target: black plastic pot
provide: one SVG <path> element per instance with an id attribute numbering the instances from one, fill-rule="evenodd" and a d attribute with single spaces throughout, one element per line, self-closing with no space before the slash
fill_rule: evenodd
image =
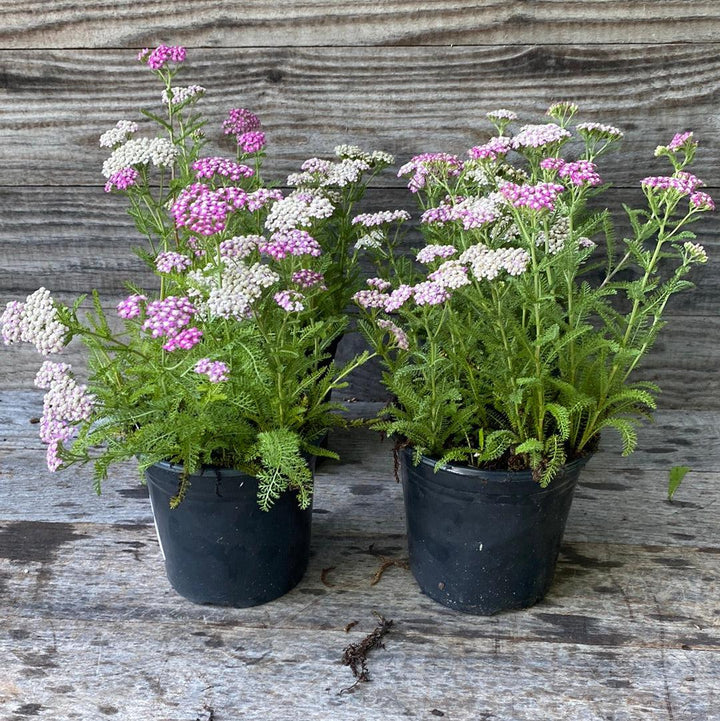
<path id="1" fill-rule="evenodd" d="M 168 580 L 180 595 L 195 603 L 239 607 L 255 606 L 282 596 L 300 581 L 307 567 L 309 556 L 312 509 L 300 510 L 294 493 L 284 493 L 268 512 L 260 510 L 257 501 L 258 480 L 235 470 L 207 468 L 200 474 L 191 476 L 187 495 L 177 508 L 170 509 L 170 500 L 177 492 L 181 467 L 159 462 L 146 470 L 146 479 Z"/>
<path id="2" fill-rule="evenodd" d="M 467 613 L 490 615 L 501 611 L 528 607 L 542 599 L 550 587 L 566 522 L 578 477 L 587 457 L 571 462 L 545 489 L 534 481 L 529 471 L 519 472 L 485 471 L 465 466 L 447 466 L 434 473 L 435 460 L 423 456 L 418 466 L 413 465 L 414 450 L 405 448 L 401 453 L 401 471 L 403 484 L 411 570 L 423 593 L 444 605 Z"/>

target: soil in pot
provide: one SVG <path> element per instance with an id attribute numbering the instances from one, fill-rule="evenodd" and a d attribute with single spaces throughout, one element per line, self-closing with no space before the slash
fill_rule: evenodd
<path id="1" fill-rule="evenodd" d="M 544 597 L 551 584 L 562 538 L 578 476 L 588 457 L 570 462 L 547 487 L 543 488 L 533 479 L 530 471 L 487 471 L 465 466 L 446 466 L 435 473 L 435 460 L 423 456 L 418 466 L 413 465 L 414 450 L 406 448 L 400 452 L 411 570 L 423 593 L 444 605 L 467 613 L 490 615 L 501 611 L 529 607 Z"/>
<path id="2" fill-rule="evenodd" d="M 170 500 L 177 492 L 181 467 L 159 462 L 146 470 L 146 478 L 168 580 L 179 594 L 195 603 L 239 607 L 247 607 L 266 603 L 285 594 L 300 581 L 307 567 L 309 556 L 312 508 L 299 509 L 295 493 L 284 493 L 268 511 L 261 511 L 257 502 L 258 481 L 253 477 L 234 470 L 210 468 L 190 477 L 190 486 L 184 499 L 175 510 L 170 508 Z"/>

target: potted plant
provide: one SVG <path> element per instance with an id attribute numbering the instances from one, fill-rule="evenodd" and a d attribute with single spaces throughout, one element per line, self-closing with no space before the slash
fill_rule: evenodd
<path id="1" fill-rule="evenodd" d="M 200 85 L 176 86 L 186 55 L 184 48 L 161 46 L 138 55 L 162 83 L 162 113 L 143 111 L 153 132 L 141 135 L 136 122 L 120 121 L 99 140 L 110 153 L 103 166 L 105 191 L 125 195 L 135 224 L 148 243 L 139 252 L 153 272 L 151 288 L 128 284 L 128 296 L 108 312 L 95 292 L 86 314 L 82 297 L 70 305 L 55 301 L 44 287 L 7 307 L 0 321 L 4 343 L 32 342 L 43 355 L 60 353 L 74 337 L 82 340 L 90 353 L 88 385 L 78 382 L 69 364 L 45 360 L 34 382 L 46 391 L 40 429 L 50 471 L 92 461 L 98 493 L 112 463 L 135 458 L 145 474 L 169 580 L 179 593 L 195 602 L 245 606 L 266 602 L 288 591 L 300 580 L 308 561 L 314 456 L 338 457 L 318 444 L 329 429 L 342 423 L 339 404 L 330 403 L 331 390 L 344 386 L 347 375 L 369 357 L 365 352 L 336 367 L 330 348 L 346 326 L 337 298 L 351 295 L 357 284 L 357 258 L 338 256 L 348 212 L 362 195 L 367 179 L 393 159 L 383 154 L 355 154 L 323 165 L 327 175 L 341 168 L 322 185 L 320 169 L 310 173 L 316 184 L 285 194 L 264 184 L 260 174 L 266 141 L 257 116 L 242 108 L 231 109 L 222 127 L 237 149 L 235 157 L 203 156 L 205 120 L 197 108 L 206 91 Z"/>
<path id="2" fill-rule="evenodd" d="M 575 121 L 576 105 L 561 102 L 547 110 L 552 121 L 507 132 L 517 115 L 504 109 L 488 114 L 498 133 L 469 151 L 466 159 L 440 152 L 417 156 L 399 170 L 422 205 L 420 227 L 427 244 L 416 253 L 416 266 L 394 253 L 393 221 L 408 219 L 402 212 L 387 213 L 374 254 L 380 272 L 354 297 L 364 316 L 363 329 L 384 363 L 384 382 L 394 398 L 374 426 L 397 437 L 406 506 L 411 568 L 423 592 L 445 605 L 472 613 L 487 614 L 534 604 L 549 588 L 578 473 L 598 445 L 601 432 L 612 429 L 620 433 L 625 456 L 636 447 L 636 424 L 651 416 L 658 387 L 634 376 L 663 326 L 663 312 L 671 296 L 693 285 L 685 278 L 695 264 L 706 262 L 706 253 L 686 227 L 715 206 L 690 168 L 698 145 L 690 132 L 679 134 L 654 154 L 672 164 L 671 174 L 647 177 L 639 182 L 646 204 L 638 209 L 624 205 L 630 233 L 616 244 L 609 209 L 599 209 L 598 198 L 605 190 L 596 161 L 618 143 L 623 133 L 611 125 Z"/>

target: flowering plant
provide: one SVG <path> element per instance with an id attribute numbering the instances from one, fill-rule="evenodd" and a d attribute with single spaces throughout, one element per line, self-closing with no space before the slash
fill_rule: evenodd
<path id="1" fill-rule="evenodd" d="M 513 135 L 506 131 L 517 115 L 504 109 L 488 114 L 498 133 L 487 142 L 470 149 L 466 160 L 443 152 L 417 156 L 399 170 L 422 205 L 420 226 L 427 243 L 415 256 L 423 271 L 393 257 L 391 221 L 407 221 L 406 215 L 394 214 L 376 240 L 390 244 L 375 251 L 379 272 L 354 298 L 364 313 L 363 330 L 384 360 L 384 381 L 395 398 L 376 425 L 442 463 L 455 461 L 492 468 L 532 469 L 537 480 L 546 485 L 565 462 L 593 451 L 603 430 L 610 427 L 621 433 L 625 455 L 635 449 L 637 424 L 655 409 L 656 385 L 632 378 L 663 325 L 663 313 L 670 296 L 693 285 L 685 278 L 693 265 L 707 261 L 706 253 L 686 227 L 715 206 L 702 182 L 688 170 L 698 146 L 691 133 L 677 134 L 668 145 L 658 147 L 655 154 L 671 162 L 671 175 L 646 177 L 640 183 L 647 205 L 636 209 L 624 206 L 632 230 L 618 253 L 609 210 L 593 211 L 591 200 L 605 191 L 596 162 L 623 137 L 616 127 L 595 123 L 574 123 L 577 106 L 561 102 L 547 110 L 553 122 L 523 126 Z"/>
<path id="2" fill-rule="evenodd" d="M 35 383 L 47 391 L 40 427 L 50 469 L 93 460 L 98 491 L 111 463 L 137 456 L 143 469 L 160 460 L 183 465 L 184 473 L 174 504 L 183 498 L 190 474 L 204 464 L 237 468 L 259 477 L 259 505 L 266 510 L 284 490 L 296 490 L 301 506 L 308 506 L 312 485 L 308 455 L 336 456 L 318 445 L 327 429 L 342 422 L 328 396 L 369 354 L 365 353 L 336 368 L 330 350 L 347 323 L 340 313 L 357 287 L 357 254 L 349 253 L 349 219 L 370 178 L 394 160 L 383 153 L 365 153 L 351 145 L 337 148 L 338 161 L 311 159 L 289 182 L 297 188 L 287 195 L 264 184 L 260 175 L 266 140 L 257 116 L 243 108 L 232 108 L 221 127 L 234 138 L 236 157 L 203 156 L 205 121 L 196 108 L 206 91 L 199 85 L 177 86 L 174 82 L 186 57 L 184 48 L 162 46 L 138 55 L 162 83 L 162 113 L 142 111 L 154 126 L 152 137 L 138 137 L 139 124 L 124 120 L 100 137 L 100 145 L 111 151 L 103 166 L 107 191 L 124 195 L 137 228 L 149 243 L 140 253 L 158 278 L 156 288 L 143 290 L 133 285 L 114 313 L 106 313 L 96 293 L 88 317 L 81 317 L 82 297 L 70 307 L 55 301 L 43 287 L 22 302 L 10 302 L 0 320 L 4 342 L 31 341 L 43 355 L 59 353 L 76 336 L 89 348 L 89 385 L 79 384 L 68 363 L 44 362 Z"/>

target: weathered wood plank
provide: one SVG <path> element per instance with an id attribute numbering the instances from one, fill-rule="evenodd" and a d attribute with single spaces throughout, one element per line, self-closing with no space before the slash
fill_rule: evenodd
<path id="1" fill-rule="evenodd" d="M 691 44 L 595 46 L 588 45 L 372 48 L 302 48 L 206 49 L 192 53 L 192 69 L 185 77 L 210 89 L 204 103 L 217 128 L 229 105 L 243 104 L 258 112 L 265 124 L 271 146 L 269 171 L 284 176 L 305 158 L 323 152 L 344 141 L 385 149 L 403 158 L 435 149 L 462 152 L 489 134 L 483 114 L 497 106 L 510 106 L 533 123 L 550 103 L 561 98 L 574 99 L 583 109 L 583 119 L 614 123 L 628 132 L 625 152 L 608 158 L 608 179 L 635 187 L 638 169 L 648 167 L 657 144 L 669 141 L 675 131 L 692 127 L 701 141 L 712 137 L 720 77 L 716 44 L 698 42 Z M 28 51 L 7 50 L 0 55 L 0 135 L 1 184 L 8 186 L 29 183 L 97 185 L 103 155 L 97 147 L 97 137 L 120 118 L 138 118 L 137 107 L 159 104 L 156 80 L 125 51 L 78 50 Z M 719 185 L 720 149 L 709 144 L 699 159 L 696 172 L 712 186 Z"/>
<path id="2" fill-rule="evenodd" d="M 718 412 L 658 412 L 656 423 L 641 430 L 639 450 L 627 459 L 620 456 L 620 443 L 609 433 L 604 439 L 601 450 L 584 469 L 570 515 L 565 537 L 568 542 L 602 543 L 659 546 L 720 547 L 720 529 L 715 512 L 719 472 L 712 461 L 720 451 Z M 27 420 L 41 411 L 40 393 L 4 392 L 0 395 L 0 493 L 4 499 L 0 513 L 0 521 L 36 521 L 62 523 L 100 523 L 147 524 L 152 521 L 146 491 L 141 485 L 135 464 L 130 463 L 114 468 L 100 498 L 93 493 L 91 470 L 77 468 L 52 475 L 45 469 L 43 447 L 37 436 L 37 426 Z M 315 532 L 338 537 L 361 536 L 373 533 L 402 536 L 405 530 L 401 488 L 393 479 L 392 442 L 381 442 L 377 434 L 359 429 L 332 433 L 329 445 L 341 455 L 341 463 L 323 461 L 316 474 Z M 667 475 L 672 465 L 689 465 L 692 469 L 671 504 L 666 501 Z M 354 415 L 372 415 L 378 405 L 350 404 Z"/>
<path id="3" fill-rule="evenodd" d="M 218 4 L 207 0 L 175 1 L 164 6 L 161 16 L 138 4 L 102 0 L 88 4 L 49 4 L 39 1 L 7 0 L 0 12 L 0 43 L 9 48 L 140 47 L 164 42 L 210 46 L 254 46 L 401 45 L 580 42 L 585 43 L 629 43 L 643 37 L 648 43 L 717 40 L 720 24 L 717 7 L 711 0 L 697 0 L 691 4 L 678 0 L 660 0 L 649 6 L 617 0 L 541 0 L 529 3 L 518 0 L 487 0 L 481 4 L 454 0 L 395 0 L 379 3 L 365 1 L 349 3 L 321 0 L 284 3 L 281 12 L 273 2 L 242 3 L 232 0 Z"/>
<path id="4" fill-rule="evenodd" d="M 717 653 L 663 648 L 625 651 L 609 648 L 547 643 L 525 644 L 493 639 L 426 639 L 404 631 L 399 623 L 387 638 L 385 647 L 369 657 L 371 682 L 350 693 L 339 694 L 353 682 L 349 670 L 338 663 L 345 645 L 359 641 L 373 626 L 364 607 L 350 615 L 363 621 L 350 635 L 342 631 L 258 630 L 199 622 L 189 625 L 167 622 L 149 624 L 141 620 L 118 620 L 111 626 L 80 620 L 47 626 L 11 616 L 0 621 L 8 629 L 0 638 L 6 671 L 0 685 L 0 709 L 13 719 L 31 714 L 60 721 L 114 717 L 129 721 L 208 721 L 211 708 L 216 719 L 245 719 L 252 721 L 292 718 L 346 721 L 397 721 L 409 717 L 470 720 L 529 721 L 540 718 L 561 721 L 717 721 L 719 696 L 716 680 L 719 670 Z"/>
<path id="5" fill-rule="evenodd" d="M 565 544 L 554 582 L 545 600 L 527 610 L 479 618 L 452 611 L 422 595 L 408 570 L 390 567 L 375 585 L 371 584 L 384 559 L 407 556 L 404 536 L 381 535 L 328 538 L 321 531 L 314 533 L 310 565 L 301 583 L 284 597 L 258 608 L 234 609 L 194 605 L 177 595 L 167 581 L 153 526 L 49 523 L 21 521 L 0 523 L 0 571 L 3 581 L 3 603 L 16 618 L 43 618 L 52 623 L 78 619 L 109 622 L 125 619 L 143 619 L 146 625 L 167 620 L 180 623 L 207 622 L 260 629 L 342 630 L 357 610 L 377 609 L 409 631 L 428 640 L 439 637 L 494 639 L 525 643 L 546 642 L 622 648 L 690 648 L 720 651 L 720 632 L 714 600 L 720 590 L 720 554 L 689 548 L 603 544 Z"/>

